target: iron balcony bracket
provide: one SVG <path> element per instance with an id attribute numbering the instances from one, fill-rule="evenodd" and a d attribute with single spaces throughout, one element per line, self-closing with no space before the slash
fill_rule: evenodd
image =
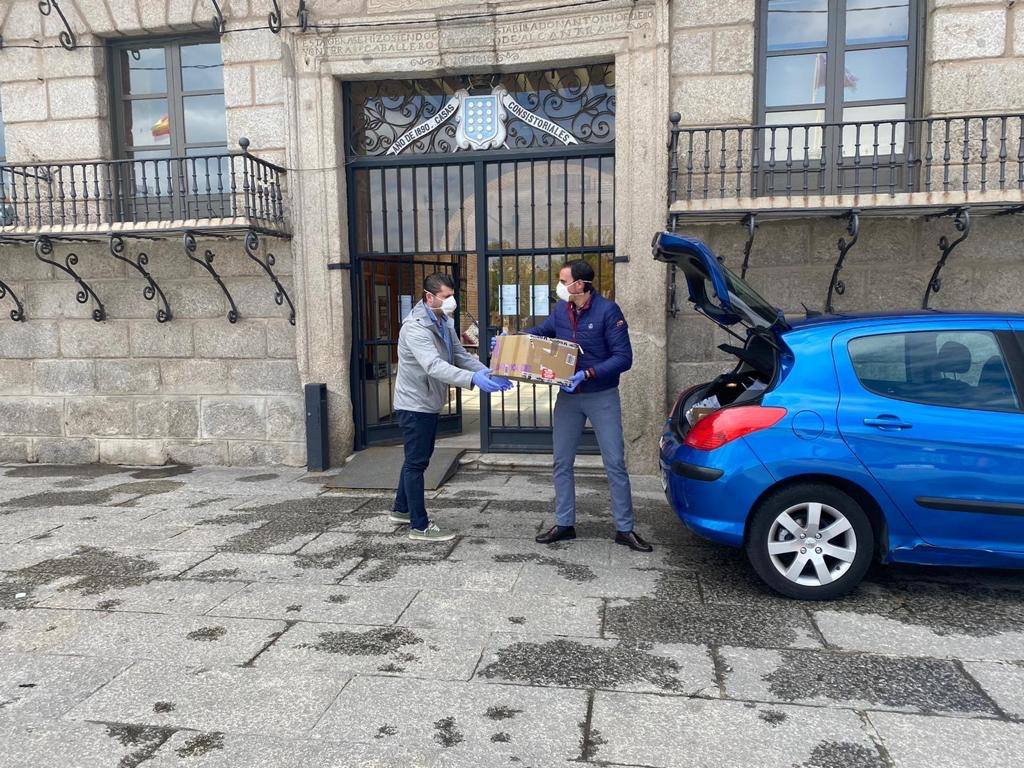
<path id="1" fill-rule="evenodd" d="M 26 320 L 23 303 L 16 294 L 11 287 L 0 279 L 0 300 L 9 295 L 17 307 L 10 311 L 11 320 L 17 322 Z M 0 235 L 0 245 L 9 244 L 19 244 L 18 240 L 4 238 Z"/>
<path id="2" fill-rule="evenodd" d="M 839 255 L 832 272 L 825 305 L 825 313 L 833 314 L 833 294 L 844 295 L 846 288 L 845 282 L 838 277 L 843 268 L 846 256 L 856 243 L 859 237 L 860 215 L 859 209 L 853 208 L 843 217 L 847 219 L 846 230 L 851 239 L 840 237 L 837 244 Z"/>
<path id="3" fill-rule="evenodd" d="M 77 41 L 73 31 L 57 0 L 38 0 L 38 9 L 43 16 L 49 16 L 55 10 L 65 28 L 59 35 L 59 40 L 62 47 L 68 51 L 73 51 L 77 46 Z"/>
<path id="4" fill-rule="evenodd" d="M 8 294 L 17 307 L 11 310 L 9 314 L 12 321 L 19 322 L 25 322 L 24 305 L 12 289 L 2 280 L 0 280 L 0 299 L 5 298 Z"/>
<path id="5" fill-rule="evenodd" d="M 53 244 L 50 238 L 44 235 L 35 239 L 34 248 L 37 259 L 56 268 L 70 276 L 80 286 L 76 294 L 76 300 L 81 304 L 86 304 L 91 297 L 96 305 L 92 312 L 93 319 L 98 322 L 106 320 L 106 309 L 94 291 L 78 274 L 73 267 L 78 264 L 79 258 L 75 253 L 70 253 L 65 257 L 64 264 L 48 257 L 53 255 Z"/>
<path id="6" fill-rule="evenodd" d="M 274 296 L 275 301 L 280 307 L 286 300 L 290 309 L 288 321 L 294 326 L 296 322 L 295 308 L 286 290 L 272 269 L 277 261 L 273 254 L 268 252 L 264 261 L 258 256 L 259 244 L 259 239 L 255 230 L 250 229 L 245 236 L 244 247 L 247 256 L 259 265 L 266 273 L 273 283 L 276 289 Z"/>
<path id="7" fill-rule="evenodd" d="M 283 14 L 278 0 L 271 0 L 272 8 L 268 15 L 268 26 L 271 32 L 275 34 L 279 34 L 283 27 L 284 14 Z M 300 0 L 296 13 L 301 31 L 304 33 L 308 31 L 309 23 L 309 12 L 306 6 L 306 0 Z"/>
<path id="8" fill-rule="evenodd" d="M 109 247 L 111 255 L 116 259 L 123 262 L 133 268 L 144 278 L 147 283 L 143 290 L 143 295 L 146 300 L 153 301 L 158 295 L 162 306 L 158 308 L 156 318 L 158 323 L 164 323 L 172 319 L 172 312 L 165 295 L 146 268 L 150 259 L 147 254 L 140 251 L 134 260 L 125 255 L 126 246 L 124 238 L 120 235 L 111 234 Z"/>
<path id="9" fill-rule="evenodd" d="M 222 279 L 213 266 L 213 262 L 215 255 L 210 249 L 206 249 L 202 258 L 196 256 L 198 245 L 194 233 L 190 231 L 186 231 L 183 236 L 184 249 L 187 257 L 194 262 L 200 265 L 212 278 L 218 285 L 228 301 L 230 308 L 227 314 L 227 318 L 230 323 L 236 323 L 240 316 L 233 298 L 227 288 Z"/>
<path id="10" fill-rule="evenodd" d="M 671 318 L 675 319 L 678 315 L 680 311 L 677 294 L 678 289 L 677 278 L 677 267 L 673 263 L 670 268 L 669 296 L 668 305 L 668 313 Z"/>
<path id="11" fill-rule="evenodd" d="M 751 251 L 757 228 L 756 213 L 752 212 L 745 215 L 743 219 L 743 224 L 747 227 L 748 235 L 744 248 L 744 256 L 741 271 L 741 279 L 745 279 L 748 270 Z"/>
<path id="12" fill-rule="evenodd" d="M 282 13 L 279 4 L 276 0 L 271 0 L 273 8 L 268 15 L 268 26 L 271 32 L 276 34 L 280 33 L 282 26 Z"/>
<path id="13" fill-rule="evenodd" d="M 958 238 L 952 241 L 945 235 L 940 237 L 938 245 L 941 251 L 941 255 L 933 271 L 926 288 L 922 305 L 922 309 L 928 309 L 931 295 L 940 291 L 941 287 L 941 281 L 940 274 L 953 250 L 970 235 L 970 219 L 969 210 L 966 206 L 953 209 L 942 215 L 954 215 L 954 226 L 957 231 L 962 233 Z"/>
<path id="14" fill-rule="evenodd" d="M 223 36 L 226 31 L 226 21 L 221 8 L 217 0 L 211 0 L 215 14 L 213 21 L 214 30 L 219 36 Z"/>

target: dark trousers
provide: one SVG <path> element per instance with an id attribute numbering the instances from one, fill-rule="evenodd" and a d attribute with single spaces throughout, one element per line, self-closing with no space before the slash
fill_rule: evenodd
<path id="1" fill-rule="evenodd" d="M 439 416 L 433 413 L 424 413 L 409 411 L 397 411 L 404 438 L 404 462 L 399 481 L 394 510 L 410 514 L 410 527 L 419 530 L 424 530 L 429 524 L 424 497 L 424 474 L 434 450 Z"/>

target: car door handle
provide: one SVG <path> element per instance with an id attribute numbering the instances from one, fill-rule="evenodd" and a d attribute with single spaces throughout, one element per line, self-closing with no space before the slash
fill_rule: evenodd
<path id="1" fill-rule="evenodd" d="M 879 417 L 873 418 L 865 418 L 863 421 L 864 425 L 875 427 L 882 429 L 891 429 L 898 430 L 911 428 L 912 424 L 901 420 L 897 417 L 892 415 L 880 415 Z"/>

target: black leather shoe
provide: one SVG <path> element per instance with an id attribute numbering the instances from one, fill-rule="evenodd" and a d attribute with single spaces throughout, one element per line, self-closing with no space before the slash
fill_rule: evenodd
<path id="1" fill-rule="evenodd" d="M 618 544 L 624 545 L 635 551 L 648 553 L 653 551 L 652 545 L 642 538 L 634 531 L 628 532 L 617 532 L 614 540 Z"/>
<path id="2" fill-rule="evenodd" d="M 555 525 L 543 533 L 535 537 L 535 542 L 543 544 L 552 544 L 561 541 L 575 539 L 576 535 L 574 526 L 561 526 Z"/>

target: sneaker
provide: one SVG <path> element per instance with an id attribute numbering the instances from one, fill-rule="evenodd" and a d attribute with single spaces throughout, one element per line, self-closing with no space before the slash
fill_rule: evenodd
<path id="1" fill-rule="evenodd" d="M 409 513 L 392 510 L 389 515 L 389 521 L 396 524 L 403 525 L 409 525 L 411 517 Z"/>
<path id="2" fill-rule="evenodd" d="M 449 541 L 455 538 L 457 534 L 452 532 L 443 532 L 436 524 L 432 523 L 424 530 L 419 530 L 414 528 L 410 528 L 408 536 L 410 540 L 426 541 L 433 542 L 442 542 Z"/>

